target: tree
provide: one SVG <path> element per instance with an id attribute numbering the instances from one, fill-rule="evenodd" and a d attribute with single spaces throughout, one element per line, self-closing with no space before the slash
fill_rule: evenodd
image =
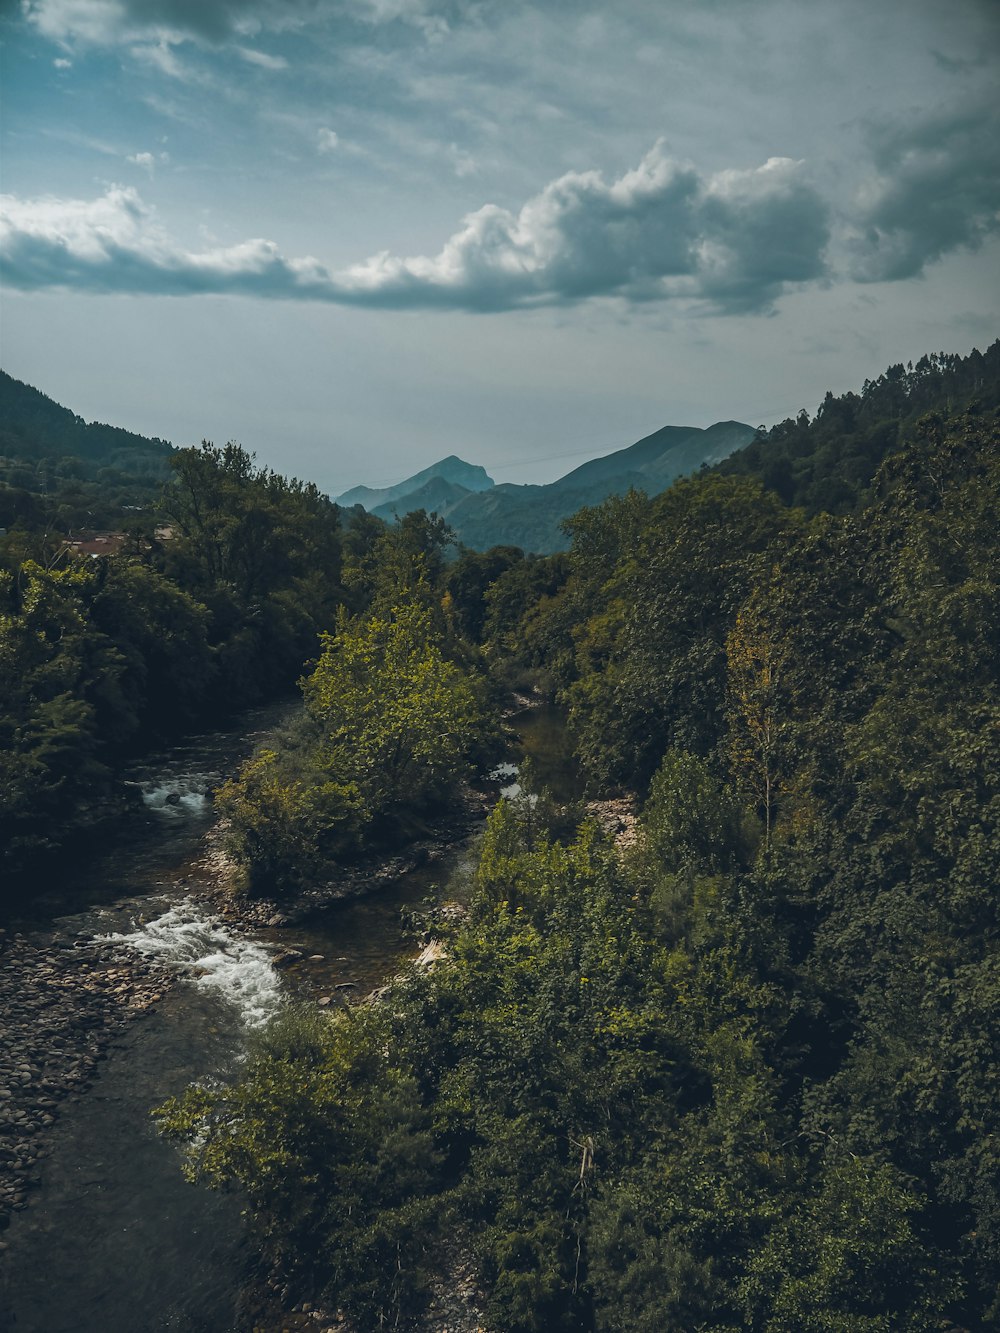
<path id="1" fill-rule="evenodd" d="M 466 672 L 445 657 L 432 627 L 432 613 L 412 602 L 385 614 L 350 619 L 342 613 L 336 632 L 322 635 L 322 652 L 311 674 L 301 681 L 308 721 L 298 745 L 260 753 L 220 795 L 221 808 L 232 820 L 232 849 L 248 870 L 251 888 L 303 886 L 322 874 L 331 861 L 378 834 L 397 836 L 444 796 L 464 773 L 486 734 L 484 691 Z"/>
<path id="2" fill-rule="evenodd" d="M 781 693 L 782 679 L 787 663 L 787 652 L 769 629 L 752 598 L 750 603 L 739 612 L 726 644 L 730 725 L 729 738 L 729 761 L 738 789 L 748 792 L 763 814 L 765 851 L 770 852 L 777 803 L 787 777 L 787 761 L 782 742 L 785 725 Z"/>
<path id="3" fill-rule="evenodd" d="M 736 617 L 771 549 L 798 529 L 800 518 L 754 482 L 709 475 L 677 483 L 651 503 L 649 518 L 605 584 L 595 613 L 576 631 L 579 677 L 565 692 L 582 762 L 596 778 L 644 788 L 670 745 L 704 755 L 718 744 L 724 728 L 725 643 Z"/>
<path id="4" fill-rule="evenodd" d="M 374 616 L 355 623 L 342 621 L 336 633 L 323 636 L 323 650 L 315 669 L 303 684 L 306 707 L 321 730 L 319 749 L 324 770 L 358 784 L 371 810 L 385 816 L 396 804 L 419 808 L 440 795 L 462 771 L 478 738 L 481 719 L 475 691 L 458 667 L 446 660 L 433 638 L 430 613 L 415 605 L 403 605 L 383 616 Z"/>

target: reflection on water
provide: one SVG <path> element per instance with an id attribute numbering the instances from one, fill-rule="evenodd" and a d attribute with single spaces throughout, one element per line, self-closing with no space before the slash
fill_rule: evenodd
<path id="1" fill-rule="evenodd" d="M 397 882 L 371 896 L 336 904 L 291 929 L 257 932 L 257 938 L 281 947 L 297 949 L 304 957 L 287 970 L 286 977 L 299 993 L 309 997 L 323 996 L 348 985 L 351 997 L 367 995 L 402 967 L 418 951 L 419 944 L 404 931 L 403 914 L 420 908 L 426 901 L 466 903 L 469 899 L 478 840 L 455 850 L 441 860 L 402 876 Z"/>
<path id="2" fill-rule="evenodd" d="M 520 712 L 508 720 L 517 733 L 524 754 L 530 761 L 532 772 L 532 787 L 536 792 L 546 787 L 557 802 L 571 803 L 585 795 L 585 783 L 574 755 L 571 738 L 566 726 L 566 711 L 554 705 L 544 705 Z"/>
<path id="3" fill-rule="evenodd" d="M 64 1103 L 61 1117 L 45 1136 L 50 1155 L 40 1163 L 40 1182 L 27 1209 L 12 1218 L 0 1264 L 0 1328 L 17 1333 L 136 1333 L 163 1329 L 189 1333 L 225 1333 L 245 1325 L 238 1315 L 249 1261 L 239 1197 L 209 1192 L 186 1183 L 177 1150 L 157 1134 L 150 1110 L 205 1076 L 226 1077 L 240 1062 L 247 1025 L 261 1021 L 278 1003 L 278 983 L 266 948 L 222 928 L 186 897 L 201 837 L 211 821 L 210 789 L 250 751 L 262 729 L 275 725 L 288 710 L 287 704 L 251 713 L 240 733 L 217 733 L 191 739 L 127 773 L 143 794 L 143 807 L 106 849 L 93 848 L 84 863 L 54 867 L 18 926 L 43 945 L 100 935 L 180 969 L 186 978 L 153 1012 L 120 1033 L 87 1092 Z"/>
<path id="4" fill-rule="evenodd" d="M 171 995 L 157 1011 L 125 1030 L 108 1054 L 91 1089 L 68 1106 L 49 1134 L 50 1155 L 42 1164 L 43 1184 L 27 1210 L 13 1217 L 0 1290 L 0 1327 L 13 1333 L 225 1333 L 247 1326 L 238 1313 L 252 1255 L 244 1238 L 240 1196 L 202 1190 L 184 1180 L 178 1151 L 158 1135 L 149 1110 L 211 1071 L 224 1074 L 234 1066 L 238 1053 L 223 1005 L 193 988 L 183 997 Z"/>

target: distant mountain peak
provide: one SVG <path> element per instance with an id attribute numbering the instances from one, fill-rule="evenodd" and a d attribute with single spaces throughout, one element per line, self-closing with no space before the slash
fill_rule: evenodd
<path id="1" fill-rule="evenodd" d="M 676 479 L 718 462 L 753 439 L 755 430 L 747 424 L 728 420 L 706 428 L 666 425 L 632 445 L 587 462 L 548 485 L 494 484 L 484 469 L 451 455 L 393 487 L 380 489 L 358 486 L 337 498 L 342 506 L 360 505 L 389 522 L 419 508 L 446 518 L 461 542 L 479 551 L 495 544 L 517 545 L 537 553 L 561 549 L 567 542 L 560 523 L 584 505 L 598 504 L 612 494 L 624 494 L 631 486 L 656 495 Z"/>
<path id="2" fill-rule="evenodd" d="M 451 455 L 389 488 L 375 488 L 359 485 L 337 497 L 337 503 L 346 508 L 359 504 L 369 511 L 393 504 L 404 513 L 407 497 L 422 491 L 435 481 L 445 482 L 451 487 L 460 488 L 467 493 L 478 493 L 491 489 L 495 484 L 482 466 L 467 463 L 456 455 Z"/>

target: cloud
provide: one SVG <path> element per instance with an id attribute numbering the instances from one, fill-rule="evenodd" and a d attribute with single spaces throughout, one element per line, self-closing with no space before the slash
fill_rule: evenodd
<path id="1" fill-rule="evenodd" d="M 967 108 L 957 114 L 937 115 L 899 127 L 878 126 L 869 133 L 874 170 L 859 194 L 848 239 L 851 275 L 859 281 L 895 281 L 920 275 L 928 264 L 959 248 L 975 248 L 1000 229 L 1000 108 L 992 105 L 984 109 Z"/>
<path id="2" fill-rule="evenodd" d="M 461 179 L 478 173 L 479 167 L 475 158 L 469 153 L 461 149 L 454 142 L 449 145 L 447 152 L 452 165 L 455 176 Z"/>
<path id="3" fill-rule="evenodd" d="M 378 305 L 449 305 L 482 310 L 501 310 L 519 306 L 567 304 L 593 297 L 618 296 L 635 302 L 677 298 L 705 299 L 718 309 L 766 309 L 789 283 L 804 282 L 824 274 L 823 251 L 828 237 L 826 204 L 804 179 L 800 163 L 776 157 L 757 169 L 729 171 L 705 178 L 689 165 L 675 163 L 657 144 L 635 170 L 608 184 L 598 172 L 567 173 L 527 202 L 517 214 L 490 204 L 469 215 L 437 256 L 406 259 L 380 254 L 346 271 L 339 280 L 355 299 Z"/>
<path id="4" fill-rule="evenodd" d="M 216 293 L 277 297 L 330 299 L 331 277 L 315 260 L 285 260 L 271 242 L 258 239 L 196 253 L 188 252 L 172 240 L 134 189 L 115 186 L 93 202 L 47 198 L 31 201 L 0 197 L 0 276 L 22 291 L 58 287 L 92 292 L 182 295 Z"/>
<path id="5" fill-rule="evenodd" d="M 190 254 L 172 240 L 134 190 L 116 187 L 94 201 L 6 198 L 0 216 L 0 269 L 9 285 L 26 289 L 59 286 L 101 291 L 242 293 L 288 299 L 311 299 L 382 308 L 447 308 L 492 312 L 538 305 L 567 305 L 595 297 L 619 297 L 634 302 L 682 298 L 699 299 L 718 311 L 766 311 L 787 286 L 823 277 L 828 209 L 795 162 L 776 157 L 757 169 L 727 171 L 708 177 L 667 157 L 658 144 L 635 169 L 609 184 L 598 172 L 570 173 L 550 183 L 516 213 L 490 204 L 469 215 L 436 256 L 396 257 L 384 252 L 334 275 L 315 258 L 285 259 L 273 242 L 255 238 L 226 249 Z"/>
<path id="6" fill-rule="evenodd" d="M 382 26 L 400 21 L 432 38 L 446 34 L 450 27 L 445 13 L 456 10 L 456 5 L 428 0 L 22 0 L 21 9 L 26 18 L 42 35 L 63 43 L 75 41 L 98 45 L 132 42 L 153 36 L 179 42 L 189 38 L 218 44 L 237 35 L 249 36 L 262 30 L 281 31 L 315 21 Z M 16 0 L 0 0 L 0 12 L 17 8 Z"/>
<path id="7" fill-rule="evenodd" d="M 288 62 L 284 57 L 272 55 L 249 47 L 240 46 L 236 48 L 238 53 L 245 61 L 259 67 L 272 71 L 280 71 L 288 68 Z"/>
<path id="8" fill-rule="evenodd" d="M 148 171 L 152 174 L 155 166 L 155 158 L 153 154 L 149 152 L 139 152 L 127 156 L 127 161 Z"/>
<path id="9" fill-rule="evenodd" d="M 67 58 L 57 58 L 53 60 L 53 66 L 58 69 L 65 70 L 72 67 L 72 61 Z"/>
<path id="10" fill-rule="evenodd" d="M 131 54 L 135 59 L 153 66 L 169 77 L 181 80 L 188 80 L 191 76 L 191 71 L 180 62 L 170 41 L 165 38 L 156 43 L 135 45 L 131 49 Z"/>
<path id="11" fill-rule="evenodd" d="M 26 17 L 42 34 L 56 41 L 80 40 L 91 44 L 108 44 L 120 41 L 131 41 L 143 35 L 170 33 L 180 37 L 187 35 L 218 42 L 235 32 L 249 30 L 262 12 L 274 7 L 268 0 L 27 0 L 22 7 Z"/>
<path id="12" fill-rule="evenodd" d="M 319 152 L 324 153 L 330 152 L 335 150 L 339 143 L 339 135 L 333 130 L 326 127 L 321 127 L 317 132 L 317 147 Z"/>

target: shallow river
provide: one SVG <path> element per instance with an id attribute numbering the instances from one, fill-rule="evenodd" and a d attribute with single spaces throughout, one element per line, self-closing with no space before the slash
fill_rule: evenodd
<path id="1" fill-rule="evenodd" d="M 184 1182 L 177 1151 L 157 1136 L 149 1111 L 196 1079 L 225 1076 L 239 1064 L 249 1034 L 293 995 L 306 998 L 338 993 L 335 987 L 354 982 L 352 993 L 365 994 L 393 973 L 416 946 L 402 932 L 401 911 L 429 897 L 461 899 L 467 892 L 473 853 L 470 845 L 400 880 L 389 892 L 332 907 L 305 925 L 246 936 L 233 933 L 187 896 L 199 873 L 194 861 L 212 817 L 209 790 L 238 763 L 282 710 L 271 709 L 252 714 L 240 733 L 197 737 L 129 773 L 142 792 L 143 810 L 108 851 L 45 887 L 34 922 L 14 923 L 39 941 L 104 936 L 166 964 L 180 979 L 153 1012 L 130 1024 L 114 1042 L 87 1092 L 67 1100 L 46 1139 L 49 1150 L 28 1207 L 12 1217 L 0 1266 L 0 1329 L 26 1333 L 145 1333 L 163 1329 L 223 1333 L 248 1327 L 251 1317 L 242 1305 L 253 1258 L 245 1241 L 238 1197 L 216 1194 Z M 303 962 L 279 974 L 270 961 L 276 947 L 300 949 Z"/>

